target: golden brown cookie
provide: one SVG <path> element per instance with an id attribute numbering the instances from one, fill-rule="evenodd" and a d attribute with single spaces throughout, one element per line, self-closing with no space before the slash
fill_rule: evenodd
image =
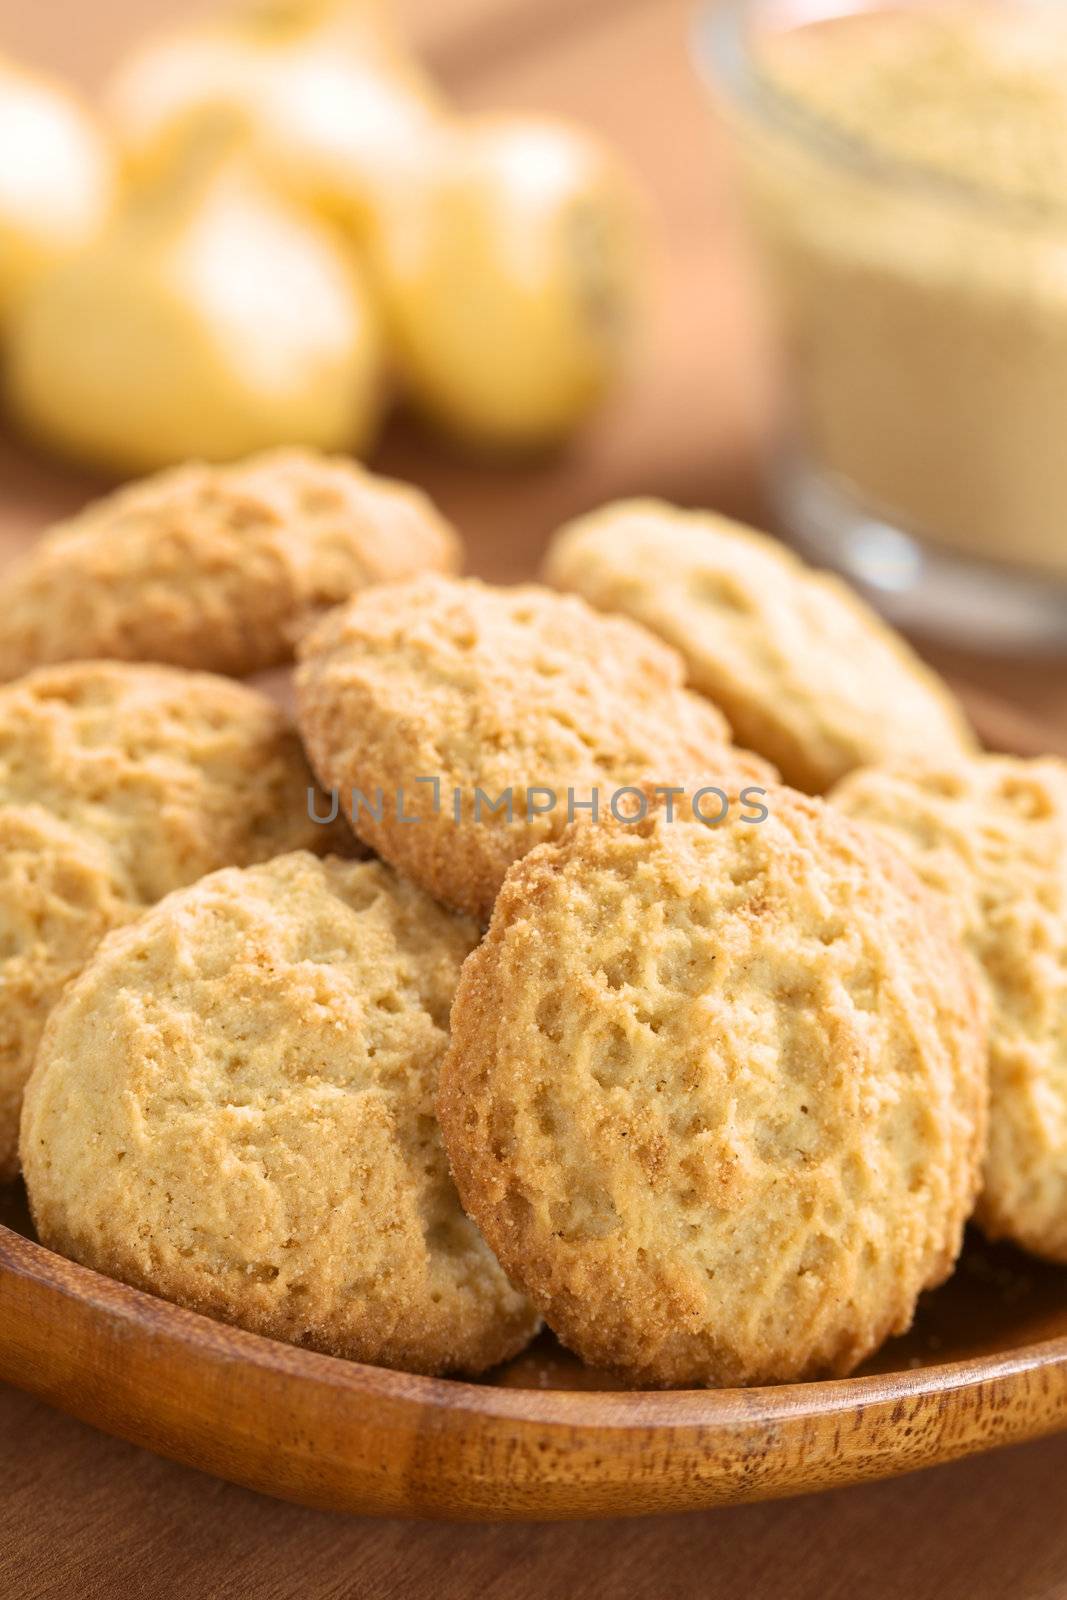
<path id="1" fill-rule="evenodd" d="M 728 746 L 728 726 L 712 705 L 683 689 L 683 666 L 677 654 L 627 619 L 602 617 L 580 600 L 533 586 L 495 588 L 476 581 L 426 577 L 359 596 L 328 616 L 302 643 L 297 678 L 298 720 L 312 762 L 325 788 L 337 792 L 360 838 L 436 897 L 485 920 L 508 865 L 538 843 L 558 835 L 596 790 L 598 807 L 607 813 L 619 789 L 646 779 L 670 785 L 695 776 L 709 784 L 740 774 L 757 784 L 771 776 L 765 764 Z"/>
<path id="2" fill-rule="evenodd" d="M 878 841 L 819 801 L 779 787 L 768 792 L 766 821 L 704 827 L 684 813 L 669 822 L 662 810 L 631 826 L 578 824 L 510 869 L 484 942 L 466 963 L 452 1012 L 453 1041 L 442 1071 L 438 1113 L 461 1198 L 515 1283 L 525 1288 L 559 1336 L 586 1360 L 642 1385 L 750 1384 L 849 1371 L 888 1336 L 908 1328 L 919 1292 L 949 1275 L 976 1192 L 985 1125 L 985 1031 L 976 974 L 933 899 Z"/>
<path id="3" fill-rule="evenodd" d="M 877 830 L 940 896 L 963 938 L 981 962 L 991 999 L 990 1134 L 978 1219 L 991 1238 L 1009 1237 L 1037 1254 L 1067 1263 L 1067 763 L 1057 759 L 1025 760 L 1004 756 L 984 757 L 856 772 L 832 793 L 833 802 L 855 819 Z"/>
<path id="4" fill-rule="evenodd" d="M 17 1132 L 23 1088 L 40 1032 L 51 1006 L 69 978 L 81 969 L 88 954 L 106 933 L 138 913 L 134 895 L 105 844 L 40 807 L 0 804 L 0 1183 L 14 1178 L 17 1168 Z"/>
<path id="5" fill-rule="evenodd" d="M 34 1220 L 43 1242 L 78 1261 L 199 1311 L 261 1333 L 341 1356 L 423 1372 L 481 1371 L 521 1349 L 537 1322 L 459 1206 L 433 1112 L 454 984 L 478 932 L 379 863 L 345 863 L 297 853 L 251 869 L 222 871 L 178 892 L 106 941 L 51 1015 L 26 1097 L 21 1154 Z"/>
<path id="6" fill-rule="evenodd" d="M 21 562 L 4 572 L 5 602 L 0 619 L 0 679 L 12 678 L 44 662 L 96 658 L 155 661 L 243 676 L 289 660 L 296 637 L 314 616 L 364 587 L 427 569 L 453 571 L 459 564 L 458 536 L 419 490 L 372 474 L 353 462 L 288 448 L 259 455 L 234 465 L 191 464 L 160 473 L 102 499 L 46 535 Z"/>
<path id="7" fill-rule="evenodd" d="M 712 699 L 727 715 L 737 740 L 773 761 L 789 784 L 819 794 L 854 767 L 933 750 L 973 752 L 974 736 L 946 686 L 848 586 L 832 575 L 811 569 L 775 540 L 712 513 L 682 511 L 664 503 L 649 500 L 619 503 L 569 525 L 557 535 L 545 563 L 548 581 L 579 593 L 597 607 L 631 616 L 682 652 L 692 686 Z"/>
<path id="8" fill-rule="evenodd" d="M 79 663 L 45 668 L 0 689 L 0 1182 L 15 1175 L 18 1105 L 44 1020 L 66 981 L 80 969 L 102 935 L 175 888 L 229 863 L 248 864 L 300 847 L 330 849 L 339 831 L 317 826 L 309 819 L 308 790 L 313 781 L 296 737 L 280 711 L 261 695 L 224 679 L 170 668 L 109 663 Z"/>

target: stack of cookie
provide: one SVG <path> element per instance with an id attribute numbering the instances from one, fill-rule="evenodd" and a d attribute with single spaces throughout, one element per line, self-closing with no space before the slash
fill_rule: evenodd
<path id="1" fill-rule="evenodd" d="M 947 691 L 853 595 L 753 532 L 649 502 L 611 508 L 560 533 L 542 586 L 502 589 L 455 577 L 458 540 L 424 499 L 350 466 L 287 453 L 225 469 L 188 468 L 136 487 L 51 534 L 12 579 L 0 663 L 19 679 L 0 691 L 0 828 L 16 841 L 0 870 L 0 986 L 6 991 L 0 1069 L 10 1145 L 22 1087 L 21 1163 L 41 1239 L 73 1258 L 211 1315 L 322 1351 L 422 1372 L 482 1372 L 520 1350 L 542 1319 L 582 1358 L 639 1385 L 746 1384 L 846 1372 L 911 1320 L 919 1293 L 951 1273 L 967 1219 L 1067 1260 L 1058 1200 L 1067 1178 L 1067 774 L 1060 765 L 984 757 Z M 253 691 L 189 670 L 195 663 L 238 674 L 285 660 L 296 648 L 297 726 L 305 748 Z M 249 799 L 252 730 L 270 721 L 274 781 Z M 103 654 L 122 663 L 37 664 Z"/>

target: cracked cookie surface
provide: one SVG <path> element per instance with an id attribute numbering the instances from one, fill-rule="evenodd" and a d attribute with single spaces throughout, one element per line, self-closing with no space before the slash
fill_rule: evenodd
<path id="1" fill-rule="evenodd" d="M 67 664 L 41 669 L 0 689 L 0 1182 L 15 1176 L 19 1102 L 43 1023 L 67 980 L 79 971 L 101 937 L 170 891 L 222 866 L 250 864 L 294 848 L 333 849 L 342 838 L 338 828 L 318 827 L 308 816 L 308 790 L 313 782 L 297 737 L 279 708 L 258 693 L 222 678 L 172 668 L 104 662 Z"/>
<path id="2" fill-rule="evenodd" d="M 419 489 L 371 474 L 354 462 L 288 448 L 227 465 L 189 464 L 154 475 L 108 496 L 49 531 L 23 559 L 4 571 L 5 602 L 0 620 L 0 678 L 12 678 L 42 663 L 100 658 L 160 662 L 243 677 L 291 659 L 296 637 L 319 613 L 365 587 L 428 569 L 452 572 L 459 564 L 459 541 L 454 531 Z"/>
<path id="3" fill-rule="evenodd" d="M 73 1259 L 202 1312 L 267 1335 L 336 1355 L 420 1372 L 481 1371 L 521 1349 L 537 1322 L 459 1206 L 433 1110 L 438 1071 L 447 1040 L 449 1008 L 462 961 L 478 937 L 474 925 L 443 910 L 381 863 L 322 861 L 300 852 L 255 868 L 225 870 L 169 897 L 133 925 L 109 937 L 52 1014 L 28 1091 L 22 1131 L 23 1163 L 33 1215 L 43 1241 Z"/>
<path id="4" fill-rule="evenodd" d="M 486 921 L 508 865 L 538 843 L 562 833 L 571 806 L 588 805 L 594 790 L 605 813 L 620 787 L 643 783 L 770 781 L 768 765 L 730 745 L 728 723 L 707 701 L 683 688 L 683 666 L 676 653 L 626 618 L 606 618 L 578 599 L 531 585 L 499 589 L 474 580 L 424 578 L 362 595 L 330 614 L 302 644 L 297 679 L 298 720 L 311 760 L 325 789 L 337 791 L 361 839 L 436 897 Z M 554 809 L 538 812 L 549 794 L 556 798 Z"/>
<path id="5" fill-rule="evenodd" d="M 685 659 L 690 684 L 723 709 L 738 741 L 771 760 L 791 786 L 818 794 L 855 767 L 931 750 L 974 751 L 975 739 L 948 688 L 849 586 L 831 574 L 814 570 L 772 538 L 712 513 L 686 512 L 656 500 L 613 505 L 569 525 L 555 537 L 545 564 L 547 580 L 603 609 L 630 615 L 676 648 Z"/>
<path id="6" fill-rule="evenodd" d="M 461 1198 L 515 1282 L 525 1288 L 555 1332 L 588 1363 L 613 1369 L 635 1385 L 750 1384 L 849 1372 L 887 1337 L 909 1327 L 919 1293 L 951 1272 L 976 1192 L 985 1132 L 985 1025 L 976 973 L 926 889 L 875 840 L 821 802 L 780 788 L 769 791 L 767 821 L 710 828 L 656 814 L 633 826 L 578 824 L 510 869 L 484 942 L 466 963 L 452 1011 L 452 1042 L 442 1073 L 438 1111 Z"/>
<path id="7" fill-rule="evenodd" d="M 991 1094 L 989 1146 L 977 1219 L 992 1238 L 1008 1237 L 1037 1254 L 1067 1262 L 1067 763 L 1053 757 L 1031 760 L 990 754 L 967 761 L 905 766 L 856 772 L 830 795 L 846 814 L 877 830 L 942 899 L 946 912 L 982 966 L 991 1004 L 990 1067 Z"/>

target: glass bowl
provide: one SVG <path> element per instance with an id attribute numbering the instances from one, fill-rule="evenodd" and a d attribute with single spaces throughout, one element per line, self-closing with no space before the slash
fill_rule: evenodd
<path id="1" fill-rule="evenodd" d="M 1067 650 L 1067 172 L 1063 208 L 886 154 L 884 148 L 811 109 L 767 67 L 786 34 L 812 25 L 870 27 L 873 18 L 931 16 L 938 0 L 908 5 L 806 3 L 802 0 L 722 0 L 702 13 L 696 27 L 696 54 L 736 143 L 742 195 L 756 236 L 787 361 L 787 425 L 774 459 L 772 493 L 783 527 L 810 557 L 845 573 L 899 623 L 970 649 L 1031 652 Z M 1032 18 L 1039 29 L 1058 12 L 1067 46 L 1067 4 L 1016 0 L 1007 9 L 1016 28 Z"/>

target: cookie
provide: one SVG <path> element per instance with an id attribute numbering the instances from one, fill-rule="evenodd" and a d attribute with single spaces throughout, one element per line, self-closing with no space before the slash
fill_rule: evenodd
<path id="1" fill-rule="evenodd" d="M 978 1220 L 991 1238 L 1010 1238 L 1036 1254 L 1067 1263 L 1067 763 L 1057 759 L 1025 760 L 1004 756 L 858 771 L 832 793 L 833 802 L 851 817 L 878 831 L 941 897 L 946 910 L 982 966 L 991 1002 L 990 1084 L 990 1134 Z"/>
<path id="2" fill-rule="evenodd" d="M 81 969 L 87 956 L 105 934 L 137 913 L 136 903 L 124 876 L 103 843 L 67 824 L 39 806 L 0 805 L 0 1183 L 14 1178 L 17 1168 L 17 1131 L 23 1087 L 45 1017 L 67 980 Z"/>
<path id="3" fill-rule="evenodd" d="M 193 464 L 169 470 L 114 493 L 49 532 L 22 561 L 4 573 L 5 603 L 0 620 L 0 678 L 12 678 L 39 664 L 74 659 L 105 658 L 159 662 L 243 676 L 291 659 L 295 637 L 312 617 L 368 585 L 407 576 L 424 568 L 451 571 L 458 566 L 459 544 L 456 534 L 419 490 L 371 474 L 352 462 L 289 448 L 263 454 L 232 466 Z"/>
<path id="4" fill-rule="evenodd" d="M 128 1283 L 253 1331 L 339 1356 L 421 1372 L 481 1371 L 520 1350 L 537 1321 L 458 1204 L 433 1109 L 454 984 L 478 933 L 380 863 L 323 862 L 299 852 L 253 868 L 223 870 L 165 899 L 135 924 L 108 937 L 57 1006 L 45 1032 L 23 1112 L 22 1160 L 38 1235 L 51 1248 Z"/>
<path id="5" fill-rule="evenodd" d="M 766 765 L 728 747 L 728 725 L 709 703 L 683 689 L 684 668 L 677 654 L 628 620 L 602 617 L 582 601 L 533 586 L 502 589 L 472 581 L 425 577 L 358 596 L 326 618 L 302 644 L 297 679 L 298 721 L 313 765 L 326 788 L 337 793 L 361 839 L 437 898 L 485 920 L 508 865 L 535 845 L 560 833 L 580 805 L 608 809 L 620 788 L 647 779 L 668 785 L 695 774 L 707 783 L 742 772 L 756 784 L 770 775 Z"/>
<path id="6" fill-rule="evenodd" d="M 297 738 L 278 709 L 259 694 L 224 679 L 170 668 L 109 663 L 78 663 L 42 669 L 0 690 L 0 1181 L 15 1176 L 18 1105 L 42 1026 L 65 982 L 80 969 L 103 934 L 176 888 L 224 865 L 256 862 L 294 848 L 331 848 L 339 830 L 316 826 L 309 818 L 308 791 L 312 781 Z"/>
<path id="7" fill-rule="evenodd" d="M 849 1372 L 888 1336 L 908 1328 L 919 1292 L 949 1275 L 977 1186 L 985 1122 L 985 1031 L 977 976 L 929 893 L 878 841 L 821 802 L 779 787 L 767 793 L 765 821 L 704 827 L 687 811 L 668 821 L 662 809 L 633 825 L 580 823 L 509 870 L 484 941 L 466 963 L 452 1011 L 452 1043 L 442 1071 L 438 1111 L 460 1196 L 514 1282 L 526 1289 L 556 1333 L 590 1364 L 613 1369 L 633 1385 L 741 1385 Z"/>
<path id="8" fill-rule="evenodd" d="M 848 586 L 831 575 L 811 569 L 776 541 L 715 514 L 683 511 L 652 500 L 620 503 L 570 524 L 557 535 L 545 563 L 548 581 L 581 594 L 600 609 L 628 614 L 674 646 L 684 656 L 691 685 L 723 708 L 737 740 L 773 762 L 789 785 L 819 794 L 855 767 L 934 750 L 965 753 L 977 748 L 970 728 L 946 686 Z"/>

